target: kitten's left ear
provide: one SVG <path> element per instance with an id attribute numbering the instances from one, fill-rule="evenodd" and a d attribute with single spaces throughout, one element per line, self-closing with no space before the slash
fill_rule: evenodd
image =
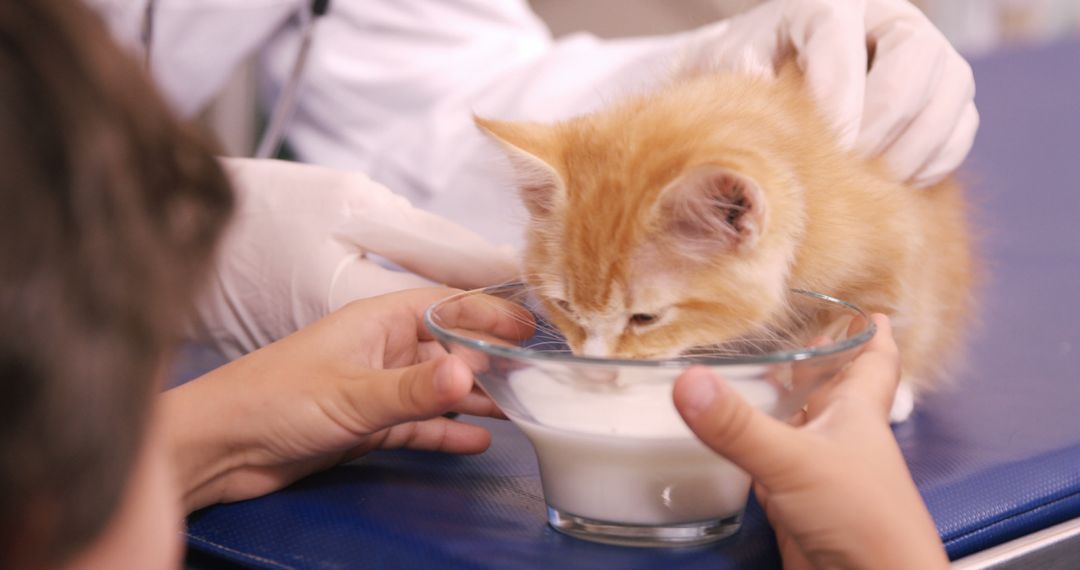
<path id="1" fill-rule="evenodd" d="M 534 217 L 546 217 L 564 205 L 566 198 L 566 190 L 561 176 L 553 165 L 557 149 L 550 126 L 534 123 L 520 123 L 490 120 L 474 116 L 474 122 L 483 132 L 501 144 L 507 152 L 525 205 Z"/>
<path id="2" fill-rule="evenodd" d="M 658 214 L 665 230 L 679 246 L 694 254 L 705 255 L 719 251 L 744 251 L 753 247 L 763 231 L 766 220 L 766 207 L 763 194 L 758 184 L 747 176 L 719 166 L 707 165 L 693 168 L 668 185 L 661 193 L 658 205 Z"/>

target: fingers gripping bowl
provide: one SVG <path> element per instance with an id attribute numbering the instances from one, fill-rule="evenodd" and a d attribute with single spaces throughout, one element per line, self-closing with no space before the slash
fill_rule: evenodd
<path id="1" fill-rule="evenodd" d="M 526 285 L 516 283 L 462 293 L 442 300 L 426 310 L 425 324 L 450 353 L 460 356 L 470 367 L 481 386 L 531 441 L 538 459 L 550 524 L 559 531 L 589 540 L 635 546 L 669 546 L 705 543 L 727 537 L 739 529 L 750 485 L 749 476 L 696 440 L 673 406 L 672 391 L 676 378 L 691 365 L 703 365 L 724 378 L 744 399 L 777 418 L 787 418 L 802 407 L 813 392 L 831 379 L 874 334 L 873 324 L 861 310 L 842 301 L 816 293 L 792 290 L 792 320 L 787 333 L 694 351 L 694 356 L 665 360 L 623 360 L 574 356 L 558 331 L 545 319 L 543 310 Z"/>

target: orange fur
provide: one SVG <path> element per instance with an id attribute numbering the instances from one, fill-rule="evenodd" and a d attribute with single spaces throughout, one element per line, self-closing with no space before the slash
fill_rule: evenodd
<path id="1" fill-rule="evenodd" d="M 593 114 L 550 125 L 477 120 L 478 125 L 508 148 L 531 216 L 524 259 L 527 280 L 534 285 L 576 352 L 633 357 L 667 357 L 695 346 L 727 340 L 784 324 L 791 287 L 819 291 L 893 317 L 907 381 L 925 389 L 945 355 L 956 348 L 970 305 L 973 267 L 962 190 L 950 180 L 922 190 L 891 182 L 882 165 L 842 149 L 805 90 L 799 73 L 790 64 L 775 78 L 736 74 L 710 74 L 676 80 L 652 93 L 627 98 Z"/>

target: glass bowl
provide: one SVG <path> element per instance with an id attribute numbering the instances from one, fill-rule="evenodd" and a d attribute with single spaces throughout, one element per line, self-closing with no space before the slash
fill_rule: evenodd
<path id="1" fill-rule="evenodd" d="M 663 360 L 624 360 L 572 355 L 561 334 L 545 319 L 543 307 L 524 284 L 516 283 L 453 295 L 431 306 L 425 313 L 425 325 L 448 351 L 459 356 L 469 365 L 482 388 L 529 439 L 537 455 L 550 525 L 560 531 L 586 540 L 632 546 L 671 546 L 700 544 L 728 537 L 739 529 L 750 486 L 748 475 L 703 445 L 692 434 L 672 404 L 674 380 L 691 365 L 704 365 L 723 378 L 745 399 L 776 418 L 787 418 L 804 406 L 809 396 L 845 366 L 874 334 L 874 326 L 865 313 L 853 305 L 819 293 L 792 290 L 788 334 L 777 335 L 768 342 L 744 342 L 691 351 L 694 356 Z"/>

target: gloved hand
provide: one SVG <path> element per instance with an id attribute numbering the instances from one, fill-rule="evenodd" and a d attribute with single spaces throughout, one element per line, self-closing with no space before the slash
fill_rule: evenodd
<path id="1" fill-rule="evenodd" d="M 771 71 L 793 53 L 822 109 L 833 122 L 843 143 L 872 156 L 881 155 L 898 179 L 927 187 L 950 173 L 963 161 L 972 146 L 979 119 L 974 102 L 975 86 L 971 68 L 927 18 L 907 0 L 771 0 L 745 13 L 691 33 L 685 64 L 696 69 L 725 69 L 763 65 Z"/>
<path id="2" fill-rule="evenodd" d="M 225 159 L 223 163 L 232 180 L 238 199 L 237 214 L 221 248 L 213 276 L 199 300 L 191 333 L 197 339 L 210 342 L 225 356 L 232 359 L 291 334 L 353 300 L 394 291 L 439 283 L 466 289 L 493 284 L 515 278 L 518 269 L 510 248 L 497 248 L 465 228 L 421 210 L 364 175 L 281 161 L 240 159 Z M 413 273 L 389 269 L 371 257 L 373 253 Z"/>

